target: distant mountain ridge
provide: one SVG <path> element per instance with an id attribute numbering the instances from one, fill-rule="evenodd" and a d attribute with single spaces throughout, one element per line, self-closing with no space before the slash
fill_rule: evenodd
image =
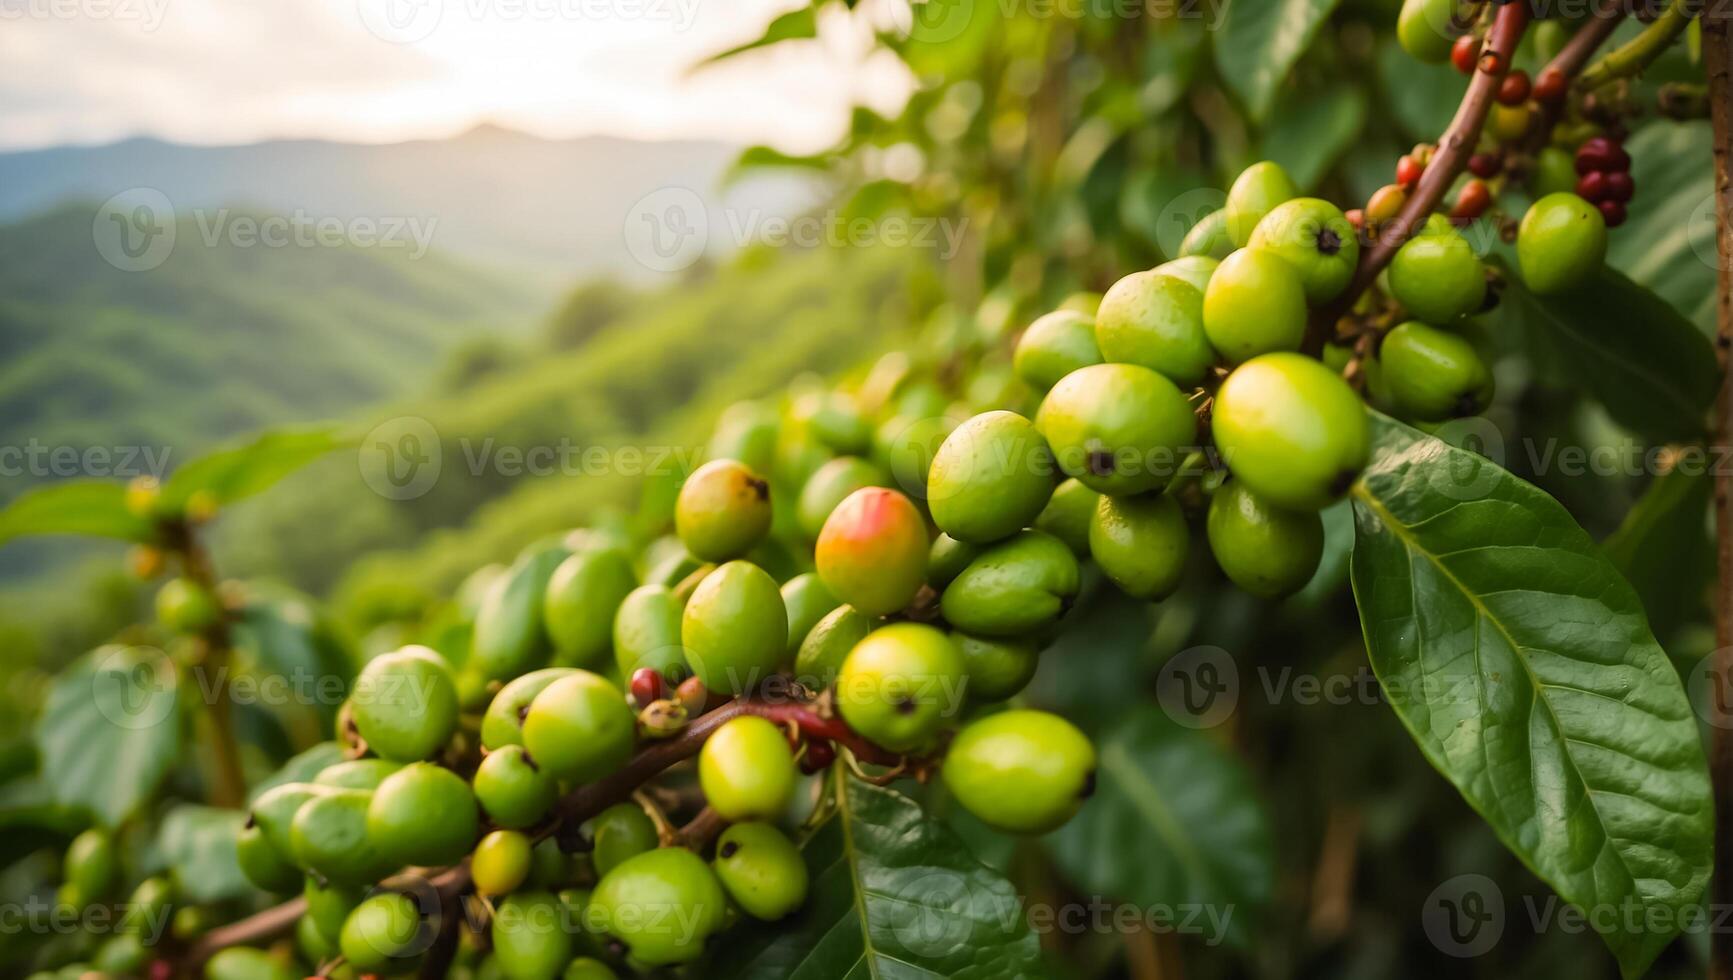
<path id="1" fill-rule="evenodd" d="M 100 202 L 128 189 L 151 188 L 164 194 L 180 216 L 196 210 L 210 228 L 214 209 L 235 208 L 321 219 L 414 222 L 427 229 L 434 249 L 556 288 L 603 273 L 641 280 L 650 273 L 627 252 L 623 231 L 634 204 L 653 191 L 678 186 L 740 212 L 791 214 L 817 198 L 810 184 L 790 176 L 753 177 L 721 192 L 718 186 L 740 148 L 715 141 L 643 141 L 602 136 L 552 140 L 484 124 L 454 138 L 366 145 L 318 140 L 279 140 L 234 146 L 195 146 L 142 137 L 112 143 L 0 153 L 0 223 L 16 221 L 70 202 Z"/>

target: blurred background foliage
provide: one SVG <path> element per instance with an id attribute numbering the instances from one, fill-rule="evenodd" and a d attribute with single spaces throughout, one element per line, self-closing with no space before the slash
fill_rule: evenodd
<path id="1" fill-rule="evenodd" d="M 202 446 L 263 426 L 339 415 L 360 430 L 406 415 L 437 429 L 448 472 L 425 497 L 392 502 L 367 489 L 349 453 L 330 456 L 223 516 L 213 540 L 223 574 L 265 582 L 318 629 L 296 633 L 303 655 L 359 659 L 439 628 L 461 581 L 553 531 L 581 525 L 658 528 L 680 474 L 515 475 L 466 463 L 487 446 L 668 447 L 690 464 L 725 405 L 743 398 L 774 398 L 812 373 L 857 379 L 893 348 L 968 349 L 1002 367 L 1016 331 L 1063 298 L 1165 260 L 1238 169 L 1261 157 L 1279 160 L 1305 190 L 1352 208 L 1389 179 L 1395 157 L 1445 126 L 1465 84 L 1450 68 L 1418 65 L 1395 47 L 1390 0 L 956 1 L 918 5 L 819 0 L 769 23 L 762 41 L 719 56 L 747 60 L 773 44 L 822 44 L 828 31 L 870 30 L 917 82 L 895 116 L 859 108 L 842 140 L 817 155 L 746 147 L 726 177 L 792 172 L 819 179 L 826 195 L 812 213 L 872 221 L 932 218 L 963 228 L 963 250 L 947 262 L 925 247 L 749 247 L 658 281 L 592 279 L 545 305 L 512 277 L 436 255 L 413 263 L 318 249 L 264 268 L 214 249 L 174 275 L 126 279 L 64 256 L 78 223 L 54 212 L 0 230 L 0 442 L 31 434 L 70 443 Z M 1617 968 L 1593 934 L 1530 925 L 1550 896 L 1421 757 L 1371 683 L 1346 577 L 1349 520 L 1337 509 L 1320 578 L 1294 599 L 1266 604 L 1235 590 L 1201 557 L 1183 592 L 1153 608 L 1092 587 L 1036 679 L 1030 700 L 1065 712 L 1126 753 L 1177 806 L 1211 806 L 1223 826 L 1267 813 L 1268 854 L 1213 856 L 1210 838 L 1175 838 L 1128 827 L 1004 849 L 957 816 L 957 827 L 1031 897 L 1139 899 L 1111 869 L 1221 862 L 1205 878 L 1262 906 L 1226 950 L 1166 934 L 1047 935 L 1059 976 L 1384 978 L 1404 975 L 1614 977 Z M 1707 480 L 1683 475 L 1656 481 L 1639 465 L 1567 465 L 1568 447 L 1660 448 L 1618 425 L 1594 386 L 1565 382 L 1552 367 L 1560 341 L 1514 296 L 1474 326 L 1498 355 L 1499 395 L 1485 430 L 1505 466 L 1561 499 L 1640 588 L 1660 640 L 1683 670 L 1709 651 Z M 0 776 L 0 812 L 32 830 L 6 847 L 16 857 L 80 824 L 76 814 L 49 821 L 24 728 L 40 708 L 47 676 L 140 618 L 144 591 L 120 571 L 115 549 L 58 542 L 8 545 L 0 617 Z M 1613 240 L 1612 264 L 1710 333 L 1714 281 L 1708 124 L 1651 120 L 1628 141 L 1641 193 Z M 1239 707 L 1223 726 L 1172 741 L 1153 702 L 1161 664 L 1199 646 L 1226 649 L 1239 669 Z M 1419 926 L 1431 890 L 1464 872 L 1497 880 L 1511 915 L 1503 943 L 1471 962 L 1441 954 Z M 298 723 L 252 719 L 261 770 L 317 739 Z M 1663 955 L 1654 976 L 1700 976 L 1701 937 L 1688 937 Z M 1346 697 L 1313 701 L 1287 685 L 1300 674 L 1335 682 Z M 1678 50 L 1642 80 L 1643 89 L 1697 71 Z M 6 894 L 45 871 L 27 860 L 0 874 Z M 214 321 L 250 326 L 231 347 L 206 341 Z"/>

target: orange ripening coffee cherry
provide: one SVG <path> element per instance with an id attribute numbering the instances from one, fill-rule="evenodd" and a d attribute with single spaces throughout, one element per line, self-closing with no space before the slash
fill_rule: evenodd
<path id="1" fill-rule="evenodd" d="M 1471 220 L 1483 214 L 1492 201 L 1490 190 L 1483 181 L 1476 179 L 1468 181 L 1459 193 L 1451 213 L 1452 218 L 1462 220 Z"/>
<path id="2" fill-rule="evenodd" d="M 926 580 L 929 543 L 925 521 L 917 508 L 901 492 L 872 486 L 855 491 L 832 512 L 819 535 L 814 553 L 818 576 L 834 596 L 870 616 L 887 615 L 907 607 Z"/>
<path id="3" fill-rule="evenodd" d="M 1451 49 L 1451 61 L 1458 71 L 1466 75 L 1473 73 L 1481 45 L 1481 41 L 1476 35 L 1468 34 L 1457 38 Z"/>
<path id="4" fill-rule="evenodd" d="M 1531 94 L 1533 98 L 1542 103 L 1556 103 L 1564 98 L 1568 89 L 1568 82 L 1563 71 L 1555 67 L 1547 67 L 1540 72 L 1532 87 Z"/>

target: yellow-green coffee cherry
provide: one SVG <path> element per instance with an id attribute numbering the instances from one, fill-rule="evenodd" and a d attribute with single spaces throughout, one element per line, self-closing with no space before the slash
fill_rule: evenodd
<path id="1" fill-rule="evenodd" d="M 874 629 L 877 621 L 846 604 L 826 615 L 808 634 L 802 642 L 795 660 L 795 678 L 815 690 L 829 686 L 836 676 L 849 652 Z"/>
<path id="2" fill-rule="evenodd" d="M 484 713 L 480 731 L 483 747 L 491 751 L 510 745 L 521 745 L 523 720 L 533 699 L 556 680 L 574 673 L 573 668 L 546 668 L 520 676 L 510 681 L 496 693 Z"/>
<path id="3" fill-rule="evenodd" d="M 1363 404 L 1346 382 L 1317 361 L 1294 353 L 1261 355 L 1236 369 L 1218 389 L 1212 417 L 1212 431 L 1226 465 L 1248 488 L 1277 506 L 1297 510 L 1317 510 L 1346 493 L 1364 466 L 1370 451 L 1370 427 Z"/>
<path id="4" fill-rule="evenodd" d="M 1039 531 L 1026 531 L 982 551 L 945 589 L 940 602 L 946 621 L 958 629 L 983 636 L 1018 636 L 1044 628 L 1057 620 L 1070 606 L 1080 587 L 1080 570 L 1074 553 L 1059 539 Z"/>
<path id="5" fill-rule="evenodd" d="M 1033 677 L 1039 661 L 1039 650 L 1035 642 L 1026 638 L 980 637 L 954 631 L 951 636 L 962 656 L 968 681 L 967 695 L 972 703 L 981 704 L 1005 700 L 1020 692 Z"/>
<path id="6" fill-rule="evenodd" d="M 1037 517 L 1033 525 L 1035 529 L 1051 534 L 1067 544 L 1079 558 L 1088 557 L 1088 536 L 1090 523 L 1101 495 L 1073 477 L 1064 481 L 1056 488 L 1048 504 Z"/>
<path id="7" fill-rule="evenodd" d="M 1460 336 L 1415 320 L 1399 324 L 1382 339 L 1377 356 L 1388 392 L 1397 410 L 1411 419 L 1435 421 L 1481 413 L 1490 402 L 1494 391 L 1493 375 L 1472 345 Z"/>
<path id="8" fill-rule="evenodd" d="M 757 716 L 743 715 L 729 720 L 717 729 L 703 745 L 699 758 L 700 785 L 710 806 L 723 818 L 730 821 L 773 819 L 780 815 L 792 795 L 796 774 L 794 756 L 783 731 L 770 721 Z"/>
<path id="9" fill-rule="evenodd" d="M 1246 248 L 1238 250 L 1224 260 L 1212 278 L 1203 298 L 1203 324 L 1211 345 L 1230 362 L 1239 363 L 1263 353 L 1298 349 L 1306 331 L 1307 309 L 1304 288 L 1295 268 L 1275 254 Z"/>
<path id="10" fill-rule="evenodd" d="M 627 759 L 634 745 L 636 720 L 621 691 L 605 678 L 580 669 L 551 683 L 533 699 L 523 721 L 523 744 L 535 761 L 557 778 L 578 784 L 591 782 L 612 773 Z"/>
<path id="11" fill-rule="evenodd" d="M 596 875 L 603 876 L 632 856 L 654 849 L 659 844 L 659 835 L 655 824 L 641 806 L 634 802 L 622 802 L 609 807 L 592 819 L 590 829 L 592 845 L 591 859 Z"/>
<path id="12" fill-rule="evenodd" d="M 629 678 L 640 667 L 654 668 L 668 680 L 678 682 L 690 673 L 681 639 L 682 603 L 666 585 L 644 585 L 634 590 L 621 601 L 613 620 L 613 645 L 616 665 L 622 677 Z"/>
<path id="13" fill-rule="evenodd" d="M 742 557 L 768 533 L 772 517 L 769 481 L 745 464 L 732 459 L 716 459 L 705 464 L 689 476 L 680 491 L 675 508 L 676 531 L 690 553 L 704 562 L 721 562 Z"/>
<path id="14" fill-rule="evenodd" d="M 774 825 L 758 822 L 748 822 L 731 825 L 718 839 L 713 865 L 718 879 L 729 896 L 750 916 L 765 921 L 780 920 L 804 904 L 808 889 L 809 877 L 805 862 L 796 846 Z"/>
<path id="15" fill-rule="evenodd" d="M 897 623 L 877 629 L 857 644 L 846 658 L 835 683 L 836 704 L 845 721 L 864 738 L 894 752 L 909 752 L 925 747 L 936 736 L 942 723 L 961 708 L 966 686 L 966 669 L 957 647 L 945 633 L 925 624 Z"/>
<path id="16" fill-rule="evenodd" d="M 810 538 L 817 538 L 832 510 L 846 498 L 859 489 L 870 486 L 889 487 L 893 482 L 889 474 L 878 466 L 861 457 L 843 456 L 829 461 L 821 466 L 806 480 L 797 503 L 797 517 L 800 528 Z"/>
<path id="17" fill-rule="evenodd" d="M 1481 309 L 1486 289 L 1485 271 L 1471 244 L 1441 215 L 1434 214 L 1428 220 L 1422 232 L 1402 245 L 1387 268 L 1387 279 L 1393 296 L 1413 317 L 1435 324 L 1446 324 Z"/>
<path id="18" fill-rule="evenodd" d="M 1357 231 L 1335 204 L 1316 198 L 1297 198 L 1278 205 L 1259 222 L 1249 242 L 1248 248 L 1278 256 L 1294 269 L 1304 289 L 1306 300 L 1313 305 L 1325 303 L 1339 295 L 1352 278 L 1359 258 L 1359 245 Z"/>
<path id="19" fill-rule="evenodd" d="M 430 763 L 414 763 L 387 777 L 373 794 L 367 817 L 367 834 L 384 856 L 396 864 L 433 867 L 455 864 L 469 851 L 480 830 L 475 798 L 468 782 L 451 771 Z"/>
<path id="20" fill-rule="evenodd" d="M 636 576 L 626 555 L 616 548 L 596 546 L 576 551 L 558 566 L 549 580 L 543 610 L 545 625 L 559 663 L 571 666 L 589 666 L 604 658 L 610 648 L 614 615 L 621 602 L 637 585 Z"/>
<path id="21" fill-rule="evenodd" d="M 1530 205 L 1519 226 L 1517 249 L 1524 284 L 1534 293 L 1544 295 L 1566 291 L 1579 285 L 1604 265 L 1608 238 L 1605 219 L 1595 206 L 1573 193 L 1552 193 Z"/>
<path id="22" fill-rule="evenodd" d="M 597 925 L 600 931 L 624 943 L 631 958 L 647 967 L 689 962 L 702 954 L 705 941 L 723 926 L 726 898 L 712 869 L 686 848 L 664 847 L 630 857 L 599 880 L 585 918 Z M 667 927 L 673 921 L 684 924 L 679 928 Z"/>
<path id="23" fill-rule="evenodd" d="M 1133 497 L 1101 497 L 1092 520 L 1089 532 L 1090 552 L 1104 573 L 1127 594 L 1137 598 L 1156 600 L 1169 596 L 1180 584 L 1189 547 L 1189 532 L 1181 509 L 1174 499 L 1164 494 L 1150 494 Z"/>
<path id="24" fill-rule="evenodd" d="M 496 830 L 484 836 L 474 849 L 471 859 L 471 876 L 478 893 L 484 896 L 494 896 L 508 894 L 520 887 L 528 877 L 531 869 L 533 847 L 528 837 L 521 832 L 508 830 Z"/>
<path id="25" fill-rule="evenodd" d="M 1095 324 L 1096 338 L 1104 357 L 1109 361 L 1136 364 L 1158 372 L 1184 388 L 1200 383 L 1216 358 L 1204 331 L 1202 292 L 1185 279 L 1151 270 L 1131 274 L 1119 280 L 1106 292 Z"/>
<path id="26" fill-rule="evenodd" d="M 1298 590 L 1312 578 L 1321 559 L 1324 541 L 1322 521 L 1317 512 L 1282 510 L 1259 498 L 1237 480 L 1225 484 L 1212 498 L 1207 519 L 1207 535 L 1212 553 L 1227 576 L 1239 587 L 1261 598 L 1278 598 Z"/>
<path id="27" fill-rule="evenodd" d="M 1057 471 L 1046 441 L 1027 418 L 1009 411 L 992 411 L 975 416 L 956 428 L 941 446 L 930 471 L 927 500 L 935 522 L 946 534 L 963 541 L 987 544 L 1017 532 L 1036 518 L 1052 494 Z"/>
<path id="28" fill-rule="evenodd" d="M 787 615 L 777 583 L 759 567 L 746 561 L 734 561 L 720 566 L 697 586 L 683 611 L 682 639 L 691 668 L 707 689 L 738 694 L 763 681 L 781 665 L 787 646 Z M 827 579 L 834 594 L 841 592 Z"/>
<path id="29" fill-rule="evenodd" d="M 350 698 L 355 726 L 371 750 L 385 759 L 408 762 L 430 758 L 444 746 L 456 727 L 458 711 L 456 688 L 445 660 L 428 647 L 412 646 L 374 658 L 361 670 Z"/>
<path id="30" fill-rule="evenodd" d="M 792 657 L 805 637 L 818 622 L 841 603 L 825 586 L 817 573 L 809 572 L 793 577 L 783 584 L 780 590 L 787 613 L 788 625 L 788 655 Z"/>
<path id="31" fill-rule="evenodd" d="M 1226 232 L 1233 245 L 1242 248 L 1247 245 L 1259 221 L 1278 205 L 1297 196 L 1298 190 L 1281 165 L 1268 161 L 1252 164 L 1241 173 L 1230 188 L 1224 210 Z"/>
<path id="32" fill-rule="evenodd" d="M 1006 833 L 1041 834 L 1057 828 L 1073 816 L 1094 789 L 1095 753 L 1090 741 L 1071 723 L 1056 715 L 1030 710 L 1013 710 L 985 717 L 964 727 L 948 749 L 942 772 L 947 787 L 962 805 L 983 822 Z"/>
<path id="33" fill-rule="evenodd" d="M 494 824 L 507 829 L 521 829 L 539 823 L 551 809 L 558 792 L 557 780 L 539 767 L 522 745 L 507 745 L 488 754 L 480 763 L 473 778 L 473 789 L 476 800 Z"/>
<path id="34" fill-rule="evenodd" d="M 1196 439 L 1196 419 L 1189 401 L 1169 379 L 1147 368 L 1129 364 L 1104 364 L 1081 369 L 1061 380 L 1046 396 L 1036 416 L 1036 428 L 1046 439 L 1057 464 L 1065 473 L 1101 493 L 1128 494 L 1162 488 L 1172 477 L 1187 445 Z"/>
<path id="35" fill-rule="evenodd" d="M 1037 391 L 1045 391 L 1071 371 L 1102 362 L 1103 357 L 1096 341 L 1094 323 L 1091 315 L 1070 310 L 1059 310 L 1035 319 L 1020 337 L 1013 356 L 1013 367 L 1018 377 Z"/>

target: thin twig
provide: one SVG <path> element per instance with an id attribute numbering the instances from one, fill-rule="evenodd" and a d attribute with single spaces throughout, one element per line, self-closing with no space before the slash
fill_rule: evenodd
<path id="1" fill-rule="evenodd" d="M 1689 25 L 1701 7 L 1699 0 L 1673 0 L 1666 11 L 1633 39 L 1604 55 L 1578 78 L 1577 86 L 1584 90 L 1593 90 L 1617 79 L 1635 77 L 1664 52 Z"/>
<path id="2" fill-rule="evenodd" d="M 1334 303 L 1318 312 L 1310 321 L 1304 349 L 1315 356 L 1329 339 L 1337 321 L 1377 277 L 1414 230 L 1421 228 L 1465 167 L 1530 18 L 1527 4 L 1513 2 L 1498 9 L 1479 63 L 1452 122 L 1439 140 L 1437 148 L 1399 214 L 1383 226 L 1370 248 L 1363 250 L 1351 282 Z"/>

